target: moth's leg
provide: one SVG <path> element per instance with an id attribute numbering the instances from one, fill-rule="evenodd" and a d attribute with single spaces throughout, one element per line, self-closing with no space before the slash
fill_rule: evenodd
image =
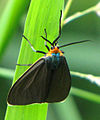
<path id="1" fill-rule="evenodd" d="M 34 52 L 45 54 L 46 54 L 46 53 L 42 51 L 36 50 L 34 48 L 28 39 L 23 35 L 22 35 L 28 42 Z"/>

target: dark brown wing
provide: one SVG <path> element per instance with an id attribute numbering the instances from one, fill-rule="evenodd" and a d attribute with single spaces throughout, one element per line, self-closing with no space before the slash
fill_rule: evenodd
<path id="1" fill-rule="evenodd" d="M 9 93 L 8 98 L 8 103 L 14 105 L 25 105 L 35 103 L 39 103 L 44 102 L 46 88 L 46 84 L 47 84 L 45 80 L 46 80 L 46 71 L 45 62 L 44 58 L 42 58 L 40 59 L 27 70 L 15 83 L 12 87 Z"/>
<path id="2" fill-rule="evenodd" d="M 68 96 L 71 85 L 71 78 L 69 70 L 66 59 L 64 58 L 66 57 L 63 57 L 63 61 L 62 64 L 60 64 L 59 68 L 53 71 L 52 72 L 51 80 L 49 84 L 48 90 L 48 94 L 46 100 L 46 102 L 50 103 L 54 102 L 58 102 L 63 100 Z M 48 75 L 50 79 L 49 72 L 48 74 Z"/>

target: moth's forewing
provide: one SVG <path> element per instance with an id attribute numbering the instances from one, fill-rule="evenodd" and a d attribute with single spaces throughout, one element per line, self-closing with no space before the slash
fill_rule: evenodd
<path id="1" fill-rule="evenodd" d="M 47 73 L 49 74 L 47 75 L 50 82 L 48 85 L 48 90 L 49 88 L 48 93 L 48 95 L 46 99 L 46 102 L 50 103 L 55 102 L 59 102 L 63 100 L 68 96 L 71 85 L 71 78 L 69 70 L 67 63 L 67 62 L 64 56 L 61 58 L 63 58 L 63 62 L 59 65 L 58 69 L 51 71 L 51 75 L 51 77 L 49 72 L 50 72 L 49 70 Z"/>
<path id="2" fill-rule="evenodd" d="M 43 83 L 46 73 L 43 74 L 45 61 L 44 62 L 44 58 L 42 58 L 40 59 L 27 70 L 15 83 L 10 90 L 9 94 L 8 95 L 8 103 L 14 105 L 25 105 L 34 103 L 38 103 L 42 101 L 41 100 L 45 91 L 44 82 Z"/>

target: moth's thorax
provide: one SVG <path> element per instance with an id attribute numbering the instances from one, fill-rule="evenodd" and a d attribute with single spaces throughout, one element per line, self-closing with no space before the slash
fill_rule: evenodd
<path id="1" fill-rule="evenodd" d="M 50 51 L 46 54 L 45 61 L 48 67 L 48 68 L 53 70 L 59 68 L 59 65 L 61 65 L 63 61 L 64 56 L 63 55 L 62 51 L 60 51 L 58 47 L 55 46 L 54 48 L 50 49 Z"/>
<path id="2" fill-rule="evenodd" d="M 61 50 L 59 50 L 59 49 L 56 45 L 54 48 L 49 50 L 49 51 L 46 55 L 46 57 L 51 56 L 52 56 L 53 52 L 55 55 L 59 53 L 60 56 L 63 56 L 63 54 Z"/>

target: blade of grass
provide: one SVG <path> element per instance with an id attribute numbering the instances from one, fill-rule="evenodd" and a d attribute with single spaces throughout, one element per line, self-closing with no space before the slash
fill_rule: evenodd
<path id="1" fill-rule="evenodd" d="M 100 104 L 100 95 L 95 94 L 87 91 L 83 90 L 73 87 L 71 89 L 71 94 L 85 99 L 90 101 L 95 102 L 99 104 Z"/>
<path id="2" fill-rule="evenodd" d="M 71 71 L 72 76 L 75 76 L 81 78 L 85 78 L 85 79 L 90 81 L 90 82 L 94 83 L 99 86 L 100 86 L 100 76 L 95 76 L 91 74 L 86 74 L 78 72 Z"/>
<path id="3" fill-rule="evenodd" d="M 51 106 L 56 113 L 56 115 L 58 119 L 59 120 L 82 120 L 81 116 L 77 107 L 72 97 L 70 96 L 68 96 L 66 100 L 60 103 L 56 103 L 51 105 Z"/>
<path id="4" fill-rule="evenodd" d="M 62 23 L 62 27 L 63 27 L 65 18 L 67 17 L 69 10 L 71 6 L 73 0 L 68 0 L 65 6 L 63 13 Z"/>
<path id="5" fill-rule="evenodd" d="M 40 36 L 43 35 L 44 35 L 44 28 L 46 28 L 47 32 L 48 39 L 52 41 L 58 36 L 59 28 L 59 24 L 60 10 L 62 9 L 63 5 L 63 0 L 52 0 L 54 1 L 48 0 L 32 0 L 30 6 L 26 21 L 25 25 L 24 34 L 30 41 L 33 45 L 36 48 L 40 50 L 46 50 L 46 48 L 44 46 L 44 42 Z M 33 105 L 21 106 L 8 106 L 5 119 L 8 120 L 32 120 L 30 119 L 39 120 L 44 120 L 46 119 L 47 109 L 47 104 L 31 104 Z M 41 55 L 39 54 L 33 53 L 33 50 L 32 52 L 31 48 L 25 39 L 23 39 L 19 56 L 18 61 L 19 64 L 27 64 L 32 63 L 38 59 Z M 23 67 L 17 66 L 16 69 L 14 80 L 14 82 L 18 79 L 21 74 L 27 69 L 27 67 Z"/>
<path id="6" fill-rule="evenodd" d="M 70 22 L 75 20 L 76 19 L 88 14 L 92 12 L 98 13 L 98 12 L 100 9 L 100 1 L 99 3 L 83 11 L 79 12 L 76 13 L 65 19 L 63 25 L 64 23 L 64 25 L 69 23 Z"/>
<path id="7" fill-rule="evenodd" d="M 10 39 L 19 23 L 20 20 L 22 16 L 25 11 L 26 8 L 28 7 L 29 3 L 30 0 L 25 0 L 27 1 L 23 0 L 9 0 L 6 7 L 5 8 L 4 12 L 1 17 L 0 20 L 0 58 L 3 54 L 3 52 L 10 40 Z"/>
<path id="8" fill-rule="evenodd" d="M 13 79 L 14 74 L 14 70 L 4 68 L 0 68 L 0 77 L 3 77 L 7 79 Z"/>

